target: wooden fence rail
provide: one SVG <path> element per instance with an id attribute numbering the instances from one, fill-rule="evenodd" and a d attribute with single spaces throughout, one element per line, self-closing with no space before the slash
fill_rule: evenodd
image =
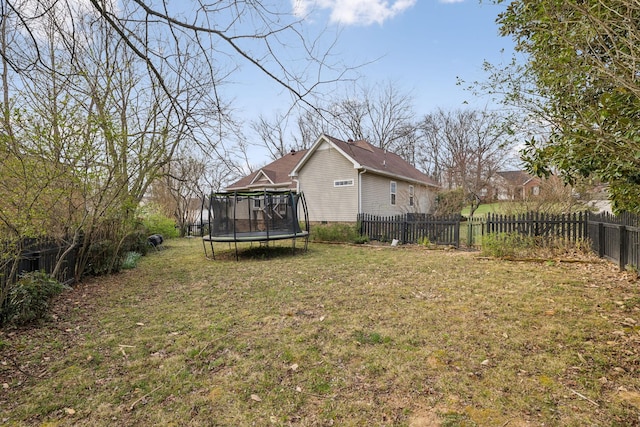
<path id="1" fill-rule="evenodd" d="M 601 257 L 616 262 L 621 270 L 629 266 L 637 270 L 640 266 L 640 217 L 629 214 L 625 214 L 616 216 L 605 213 L 600 214 L 591 214 L 587 221 L 588 232 L 591 243 L 592 250 Z"/>
<path id="2" fill-rule="evenodd" d="M 458 247 L 460 242 L 459 234 L 461 215 L 435 216 L 424 214 L 414 214 L 408 213 L 394 216 L 379 216 L 367 214 L 358 214 L 358 221 L 361 235 L 366 236 L 371 240 L 388 241 L 395 239 L 403 243 L 422 243 L 426 241 L 440 245 L 449 245 Z"/>
<path id="3" fill-rule="evenodd" d="M 616 216 L 609 214 L 596 214 L 585 212 L 566 214 L 548 214 L 536 212 L 531 212 L 526 214 L 512 215 L 488 214 L 486 218 L 466 218 L 462 224 L 466 229 L 464 233 L 467 246 L 477 246 L 483 235 L 494 233 L 517 233 L 536 237 L 565 239 L 572 242 L 589 241 L 594 252 L 600 256 L 616 262 L 622 270 L 629 266 L 640 270 L 640 217 L 629 214 Z M 372 240 L 390 241 L 396 239 L 403 243 L 421 243 L 427 240 L 433 243 L 460 247 L 461 216 L 440 217 L 418 214 L 408 214 L 385 217 L 365 214 L 359 214 L 360 233 Z"/>
<path id="4" fill-rule="evenodd" d="M 487 214 L 485 229 L 487 233 L 517 233 L 532 236 L 556 237 L 568 240 L 574 242 L 586 239 L 588 234 L 587 225 L 588 212 L 584 212 L 568 214 L 550 214 L 535 212 L 525 213 L 527 214 L 513 215 Z"/>
<path id="5" fill-rule="evenodd" d="M 17 258 L 12 260 L 6 260 L 0 270 L 0 287 L 4 288 L 8 285 L 14 283 L 18 278 L 15 276 L 26 272 L 42 271 L 48 274 L 52 274 L 58 262 L 69 247 L 53 241 L 33 241 L 22 242 L 23 249 Z M 73 283 L 75 279 L 75 271 L 79 246 L 75 246 L 70 252 L 69 250 L 61 261 L 61 267 L 58 272 L 56 278 L 58 281 L 67 285 Z M 12 271 L 15 271 L 16 275 L 10 277 Z M 18 263 L 17 268 L 13 268 L 16 262 Z"/>
<path id="6" fill-rule="evenodd" d="M 534 236 L 563 238 L 574 242 L 590 240 L 592 250 L 601 257 L 617 262 L 621 270 L 630 267 L 640 270 L 640 217 L 628 214 L 615 216 L 610 214 L 597 214 L 582 212 L 573 214 L 555 215 L 532 213 L 511 216 L 490 214 L 483 220 L 472 218 L 466 220 L 467 231 L 466 235 L 467 245 L 472 246 L 486 233 L 519 233 Z M 435 216 L 423 214 L 408 214 L 385 217 L 359 213 L 358 220 L 361 234 L 373 240 L 390 241 L 396 239 L 403 243 L 422 243 L 426 241 L 440 245 L 460 247 L 461 215 Z M 18 273 L 41 270 L 50 274 L 67 247 L 51 242 L 33 243 L 26 246 L 18 260 Z M 67 254 L 57 280 L 66 283 L 71 283 L 74 277 L 78 247 Z M 7 276 L 11 270 L 11 263 L 6 263 L 0 267 L 0 286 L 4 287 L 17 278 Z M 202 226 L 197 224 L 189 230 L 191 235 L 199 235 L 202 231 Z"/>

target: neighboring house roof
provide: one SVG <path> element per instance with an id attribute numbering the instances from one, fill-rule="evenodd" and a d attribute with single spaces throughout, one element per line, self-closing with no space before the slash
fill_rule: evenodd
<path id="1" fill-rule="evenodd" d="M 302 150 L 300 151 L 293 151 L 254 172 L 231 185 L 226 188 L 227 191 L 242 190 L 246 190 L 256 188 L 288 188 L 295 189 L 296 185 L 290 177 L 290 173 L 295 166 L 308 150 Z"/>
<path id="2" fill-rule="evenodd" d="M 297 176 L 299 171 L 313 154 L 318 147 L 324 142 L 329 143 L 354 165 L 354 168 L 390 177 L 435 187 L 440 187 L 435 181 L 414 167 L 409 163 L 396 154 L 376 147 L 363 140 L 346 142 L 327 135 L 321 135 L 312 146 L 295 166 L 291 172 L 291 176 Z"/>
<path id="3" fill-rule="evenodd" d="M 519 170 L 514 171 L 505 171 L 497 172 L 497 175 L 500 176 L 512 185 L 519 186 L 525 185 L 529 182 L 535 178 L 531 175 L 525 171 Z"/>

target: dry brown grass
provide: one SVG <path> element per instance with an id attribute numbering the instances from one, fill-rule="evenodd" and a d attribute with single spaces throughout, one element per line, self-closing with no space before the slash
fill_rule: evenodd
<path id="1" fill-rule="evenodd" d="M 441 426 L 636 425 L 640 423 L 640 300 L 637 283 L 606 262 L 510 262 L 477 257 L 474 252 L 432 251 L 419 247 L 311 245 L 308 252 L 291 256 L 290 249 L 246 252 L 238 263 L 231 252 L 217 252 L 218 261 L 205 260 L 198 240 L 170 241 L 167 249 L 142 259 L 138 268 L 110 277 L 88 280 L 57 300 L 54 319 L 38 328 L 6 329 L 0 334 L 1 421 L 11 425 L 66 425 L 383 426 Z"/>

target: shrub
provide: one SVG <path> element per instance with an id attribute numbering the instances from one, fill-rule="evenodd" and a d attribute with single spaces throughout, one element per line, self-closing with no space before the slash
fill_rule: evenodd
<path id="1" fill-rule="evenodd" d="M 147 231 L 148 235 L 158 234 L 162 235 L 165 239 L 179 237 L 179 231 L 174 220 L 167 217 L 161 213 L 153 212 L 149 212 L 144 217 L 142 221 L 144 227 Z"/>
<path id="2" fill-rule="evenodd" d="M 123 253 L 117 253 L 117 245 L 111 240 L 107 239 L 91 243 L 88 250 L 88 259 L 86 273 L 92 275 L 102 275 L 120 271 L 123 259 Z"/>
<path id="3" fill-rule="evenodd" d="M 17 282 L 10 287 L 7 298 L 3 305 L 1 319 L 3 322 L 8 322 L 16 324 L 23 324 L 44 318 L 48 311 L 50 300 L 68 287 L 60 283 L 53 277 L 43 272 L 36 271 L 23 274 L 19 278 Z"/>
<path id="4" fill-rule="evenodd" d="M 122 245 L 121 251 L 126 253 L 127 252 L 136 252 L 143 256 L 147 254 L 149 247 L 147 239 L 150 233 L 148 233 L 146 229 L 141 227 L 137 229 L 128 235 L 125 239 Z"/>
<path id="5" fill-rule="evenodd" d="M 142 254 L 132 251 L 130 251 L 125 254 L 124 259 L 122 265 L 122 269 L 132 269 L 136 267 L 137 265 L 138 260 L 141 258 Z"/>
<path id="6" fill-rule="evenodd" d="M 462 210 L 465 204 L 465 195 L 463 190 L 461 188 L 457 189 L 438 192 L 436 196 L 436 210 L 435 215 L 440 216 L 442 215 L 459 214 Z"/>
<path id="7" fill-rule="evenodd" d="M 535 249 L 536 247 L 535 241 L 533 237 L 524 235 L 517 233 L 499 233 L 497 234 L 488 234 L 483 236 L 482 243 L 482 254 L 484 255 L 502 258 L 507 257 L 521 257 Z"/>
<path id="8" fill-rule="evenodd" d="M 590 253 L 588 241 L 572 241 L 561 237 L 547 236 L 535 236 L 525 235 L 518 233 L 501 233 L 499 234 L 490 234 L 483 236 L 481 251 L 483 255 L 501 258 L 526 258 L 530 257 L 541 258 L 550 258 L 560 256 L 583 256 Z"/>
<path id="9" fill-rule="evenodd" d="M 345 242 L 362 244 L 368 241 L 368 237 L 360 235 L 360 234 L 357 226 L 353 225 L 336 223 L 337 224 L 329 224 L 317 225 L 311 228 L 311 239 L 315 241 L 332 242 Z"/>

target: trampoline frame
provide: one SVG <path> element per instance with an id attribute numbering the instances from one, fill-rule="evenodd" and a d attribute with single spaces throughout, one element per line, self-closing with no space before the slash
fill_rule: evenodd
<path id="1" fill-rule="evenodd" d="M 292 251 L 295 255 L 295 248 L 296 240 L 300 238 L 304 239 L 304 251 L 308 249 L 309 231 L 309 220 L 307 206 L 303 193 L 297 193 L 291 190 L 264 190 L 260 191 L 242 191 L 211 193 L 208 199 L 203 197 L 201 213 L 201 224 L 207 224 L 208 234 L 205 234 L 203 226 L 202 236 L 205 258 L 215 259 L 214 243 L 234 243 L 236 260 L 238 260 L 238 242 L 266 242 L 280 240 L 292 239 Z M 269 221 L 264 220 L 265 230 L 237 231 L 237 221 L 248 219 L 238 217 L 238 203 L 246 198 L 253 200 L 260 200 L 266 214 L 267 201 L 272 201 L 274 196 L 280 197 L 285 196 L 293 217 L 290 222 L 290 230 L 269 230 Z M 226 200 L 227 202 L 233 198 L 233 217 L 216 218 L 214 214 L 214 200 Z M 217 221 L 232 220 L 231 232 L 220 234 L 211 234 Z M 298 217 L 298 207 L 302 208 L 303 218 Z M 204 219 L 205 208 L 208 213 L 207 220 Z M 251 209 L 247 212 L 251 224 Z M 210 254 L 207 248 L 207 243 L 209 244 Z"/>

